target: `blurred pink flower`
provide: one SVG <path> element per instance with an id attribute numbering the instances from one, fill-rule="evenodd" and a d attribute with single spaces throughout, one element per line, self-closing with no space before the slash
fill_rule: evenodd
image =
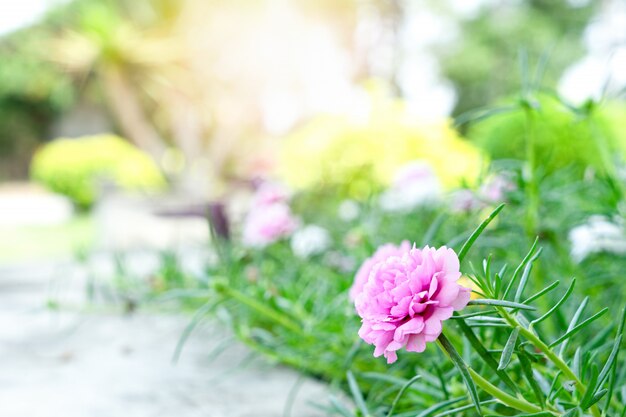
<path id="1" fill-rule="evenodd" d="M 289 200 L 290 194 L 288 189 L 284 184 L 267 181 L 260 184 L 255 193 L 253 199 L 253 206 L 267 205 L 277 203 L 285 203 Z"/>
<path id="2" fill-rule="evenodd" d="M 401 256 L 405 253 L 411 251 L 411 243 L 405 239 L 399 246 L 390 243 L 380 246 L 373 255 L 365 260 L 356 273 L 354 281 L 349 293 L 350 300 L 354 301 L 361 292 L 369 277 L 374 265 L 392 256 Z"/>
<path id="3" fill-rule="evenodd" d="M 298 225 L 298 220 L 294 218 L 288 205 L 283 203 L 276 203 L 272 204 L 255 206 L 248 214 L 244 224 L 243 233 L 243 242 L 246 246 L 255 247 L 263 247 L 280 239 L 291 235 Z"/>
<path id="4" fill-rule="evenodd" d="M 484 182 L 479 191 L 480 197 L 490 203 L 497 203 L 505 201 L 506 194 L 516 189 L 516 185 L 503 175 L 497 175 Z"/>
<path id="5" fill-rule="evenodd" d="M 414 248 L 398 256 L 391 256 L 376 263 L 372 268 L 363 290 L 357 297 L 355 303 L 357 311 L 363 322 L 358 335 L 367 343 L 375 345 L 374 357 L 384 355 L 390 364 L 397 360 L 396 351 L 404 347 L 411 352 L 421 352 L 425 350 L 427 342 L 435 341 L 442 331 L 442 321 L 451 317 L 454 311 L 463 309 L 470 300 L 470 289 L 456 283 L 461 276 L 459 268 L 459 260 L 455 252 L 445 246 L 438 249 L 427 247 L 423 249 Z"/>

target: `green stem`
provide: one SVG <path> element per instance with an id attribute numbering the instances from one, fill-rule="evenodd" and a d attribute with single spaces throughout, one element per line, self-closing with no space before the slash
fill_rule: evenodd
<path id="1" fill-rule="evenodd" d="M 534 333 L 520 324 L 515 318 L 502 308 L 497 307 L 498 310 L 503 318 L 514 328 L 519 328 L 521 334 L 546 356 L 563 374 L 567 378 L 575 382 L 575 387 L 579 394 L 583 397 L 588 388 L 585 385 L 559 355 L 557 354 Z M 597 405 L 592 405 L 591 410 L 594 417 L 600 417 L 601 415 Z"/>
<path id="2" fill-rule="evenodd" d="M 543 411 L 540 407 L 532 404 L 523 399 L 517 398 L 508 394 L 492 384 L 480 375 L 470 367 L 467 367 L 476 384 L 482 388 L 485 391 L 504 404 L 510 407 L 526 413 L 537 413 Z"/>
<path id="3" fill-rule="evenodd" d="M 301 336 L 307 336 L 306 334 L 298 324 L 287 317 L 278 313 L 272 309 L 252 298 L 232 288 L 225 282 L 214 282 L 214 287 L 217 291 L 229 296 L 256 311 L 260 314 Z"/>

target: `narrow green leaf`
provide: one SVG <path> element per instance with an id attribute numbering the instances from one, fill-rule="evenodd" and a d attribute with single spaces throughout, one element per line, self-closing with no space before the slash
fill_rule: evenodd
<path id="1" fill-rule="evenodd" d="M 572 408 L 564 413 L 562 417 L 577 417 L 579 414 L 579 409 L 577 408 Z"/>
<path id="2" fill-rule="evenodd" d="M 500 211 L 504 208 L 505 204 L 501 204 L 494 209 L 487 219 L 484 220 L 474 231 L 463 245 L 459 251 L 458 256 L 460 262 L 462 262 L 468 252 L 476 240 L 482 233 L 492 220 L 497 216 Z"/>
<path id="3" fill-rule="evenodd" d="M 617 376 L 616 374 L 617 364 L 617 360 L 615 359 L 610 373 L 611 373 L 609 381 L 607 400 L 607 404 L 605 408 L 608 409 L 613 393 Z M 622 313 L 621 321 L 618 326 L 617 338 L 620 338 L 620 342 L 616 344 L 621 345 L 621 339 L 623 336 L 624 327 L 626 320 L 626 307 L 623 308 Z M 626 370 L 626 367 L 623 368 Z"/>
<path id="4" fill-rule="evenodd" d="M 572 336 L 585 327 L 606 313 L 609 310 L 607 306 L 599 312 L 582 322 L 567 332 L 562 336 L 550 344 L 549 347 L 551 348 L 558 345 L 558 344 Z"/>
<path id="5" fill-rule="evenodd" d="M 520 364 L 521 369 L 524 376 L 531 388 L 538 402 L 543 406 L 545 403 L 545 398 L 543 392 L 534 377 L 531 363 L 527 356 L 527 352 L 523 351 L 518 353 L 518 357 Z"/>
<path id="6" fill-rule="evenodd" d="M 574 278 L 562 298 L 547 312 L 542 316 L 532 321 L 530 324 L 535 325 L 543 321 L 553 314 L 569 297 L 572 293 L 577 279 Z"/>
<path id="7" fill-rule="evenodd" d="M 546 411 L 542 411 L 540 412 L 528 414 L 519 414 L 515 416 L 517 417 L 554 417 L 554 414 L 551 412 Z"/>
<path id="8" fill-rule="evenodd" d="M 352 372 L 348 370 L 347 374 L 347 378 L 350 391 L 357 407 L 360 411 L 364 417 L 370 416 L 369 412 L 366 405 L 361 391 Z"/>
<path id="9" fill-rule="evenodd" d="M 460 397 L 452 399 L 433 405 L 420 413 L 415 417 L 430 417 L 436 412 L 449 406 L 457 403 L 465 399 L 467 397 Z"/>
<path id="10" fill-rule="evenodd" d="M 459 354 L 442 332 L 437 339 L 440 345 L 450 358 L 459 371 L 461 376 L 464 381 L 470 396 L 474 404 L 479 416 L 482 416 L 479 397 L 474 383 L 467 366 Z"/>
<path id="11" fill-rule="evenodd" d="M 538 242 L 538 236 L 533 243 L 529 251 L 515 270 L 508 284 L 502 297 L 503 299 L 507 297 L 520 272 L 525 266 L 532 256 Z"/>
<path id="12" fill-rule="evenodd" d="M 444 412 L 438 414 L 434 417 L 443 417 L 454 414 L 473 408 L 474 406 L 473 404 L 470 404 L 448 410 Z M 481 405 L 487 405 L 499 402 L 493 398 L 492 400 L 488 400 L 481 402 Z"/>
<path id="13" fill-rule="evenodd" d="M 520 330 L 517 326 L 511 333 L 504 347 L 500 360 L 498 367 L 498 370 L 503 370 L 507 367 L 510 362 L 517 340 Z"/>
<path id="14" fill-rule="evenodd" d="M 589 299 L 589 297 L 585 297 L 576 311 L 571 320 L 567 330 L 568 331 L 572 330 L 578 323 L 578 321 L 584 310 L 585 309 Z M 560 348 L 559 355 L 562 357 L 567 347 L 569 340 L 565 340 Z"/>
<path id="15" fill-rule="evenodd" d="M 534 263 L 541 254 L 543 249 L 540 247 L 537 251 L 528 262 L 524 268 L 514 299 L 515 302 L 519 302 L 521 299 L 524 290 L 527 284 L 528 279 Z"/>
<path id="16" fill-rule="evenodd" d="M 560 284 L 560 280 L 557 280 L 540 291 L 528 298 L 521 303 L 526 304 L 527 304 L 541 297 L 554 289 Z"/>
<path id="17" fill-rule="evenodd" d="M 504 300 L 490 299 L 478 299 L 472 300 L 467 305 L 490 305 L 503 307 L 508 308 L 512 308 L 532 311 L 536 308 L 523 304 Z"/>
<path id="18" fill-rule="evenodd" d="M 474 317 L 485 316 L 491 315 L 498 314 L 498 310 L 489 310 L 487 311 L 480 311 L 472 313 L 470 313 L 462 315 L 456 315 L 456 314 L 451 317 L 451 319 L 465 319 Z"/>
<path id="19" fill-rule="evenodd" d="M 330 394 L 329 399 L 329 400 L 334 409 L 334 411 L 339 413 L 344 417 L 354 417 L 353 413 L 350 412 L 335 396 L 331 395 Z"/>
<path id="20" fill-rule="evenodd" d="M 467 340 L 482 359 L 498 376 L 510 389 L 519 394 L 519 388 L 511 379 L 507 373 L 498 369 L 498 363 L 488 351 L 476 336 L 472 330 L 463 319 L 459 319 L 457 323 L 464 334 Z M 452 316 L 457 318 L 459 316 Z"/>
<path id="21" fill-rule="evenodd" d="M 602 389 L 593 395 L 591 399 L 581 407 L 585 410 L 591 407 L 601 400 L 608 391 L 608 389 Z"/>
<path id="22" fill-rule="evenodd" d="M 387 415 L 387 417 L 392 417 L 396 407 L 401 398 L 409 387 L 421 377 L 420 375 L 417 375 L 412 378 L 405 384 L 402 387 L 395 398 Z"/>
<path id="23" fill-rule="evenodd" d="M 598 375 L 598 369 L 596 365 L 592 363 L 591 365 L 589 381 L 587 385 L 590 386 L 595 386 L 597 381 Z M 593 394 L 592 390 L 588 390 L 584 394 L 580 402 L 580 407 L 584 410 L 590 408 L 585 405 L 592 400 Z"/>
<path id="24" fill-rule="evenodd" d="M 622 334 L 618 334 L 614 342 L 612 350 L 607 360 L 598 377 L 597 383 L 595 387 L 589 387 L 589 389 L 593 389 L 594 393 L 597 392 L 611 372 L 621 345 L 622 339 Z"/>

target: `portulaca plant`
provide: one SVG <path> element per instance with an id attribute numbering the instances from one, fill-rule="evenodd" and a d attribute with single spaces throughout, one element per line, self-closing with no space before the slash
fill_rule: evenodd
<path id="1" fill-rule="evenodd" d="M 500 205 L 475 231 L 457 253 L 449 248 L 417 247 L 406 241 L 399 245 L 383 245 L 359 268 L 350 294 L 362 323 L 358 334 L 365 342 L 374 346 L 374 356 L 384 356 L 390 364 L 398 360 L 398 352 L 405 350 L 409 355 L 425 351 L 427 343 L 436 343 L 455 365 L 465 385 L 469 403 L 463 404 L 465 398 L 451 398 L 446 394 L 445 400 L 419 413 L 417 417 L 436 416 L 518 416 L 609 417 L 626 415 L 624 378 L 625 368 L 617 369 L 623 336 L 625 313 L 615 313 L 614 339 L 604 343 L 610 333 L 597 329 L 598 334 L 605 333 L 603 338 L 586 350 L 575 336 L 608 312 L 608 307 L 587 315 L 588 297 L 580 303 L 559 336 L 550 340 L 544 336 L 543 327 L 549 317 L 563 314 L 563 308 L 572 296 L 575 285 L 574 278 L 563 287 L 557 279 L 531 295 L 527 290 L 533 266 L 541 253 L 536 241 L 519 265 L 509 274 L 505 268 L 493 272 L 491 258 L 486 259 L 480 270 L 466 273 L 472 288 L 461 285 L 463 260 L 474 242 L 504 206 Z M 355 402 L 363 416 L 372 415 L 362 399 L 354 376 L 349 373 L 348 378 Z M 473 355 L 461 355 L 453 342 L 446 335 L 450 332 L 459 333 L 464 344 L 473 350 Z M 387 411 L 387 416 L 393 416 L 396 406 L 410 386 L 422 377 L 418 374 L 404 385 Z M 484 341 L 476 330 L 482 327 L 494 327 L 502 337 Z M 545 297 L 565 286 L 556 302 L 541 310 L 537 307 Z M 446 391 L 447 382 L 442 378 L 441 389 Z M 471 300 L 471 290 L 479 297 Z M 499 339 L 506 341 L 498 346 Z"/>

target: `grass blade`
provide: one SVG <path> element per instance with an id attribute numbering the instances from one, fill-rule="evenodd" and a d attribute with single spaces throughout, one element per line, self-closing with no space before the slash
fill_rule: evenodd
<path id="1" fill-rule="evenodd" d="M 515 328 L 511 333 L 504 347 L 500 360 L 498 367 L 498 370 L 503 370 L 507 367 L 510 362 L 517 340 L 519 333 L 519 328 Z"/>
<path id="2" fill-rule="evenodd" d="M 501 204 L 494 209 L 490 215 L 479 225 L 462 246 L 458 253 L 459 261 L 462 262 L 467 253 L 470 249 L 474 243 L 484 230 L 494 218 L 498 215 L 500 211 L 504 208 L 505 204 Z"/>

